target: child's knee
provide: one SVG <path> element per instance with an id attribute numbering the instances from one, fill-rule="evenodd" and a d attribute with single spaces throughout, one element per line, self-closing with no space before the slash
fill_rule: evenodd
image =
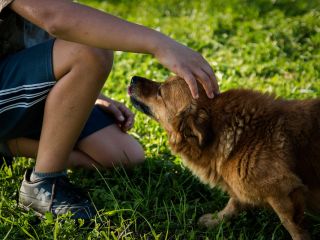
<path id="1" fill-rule="evenodd" d="M 81 75 L 85 73 L 90 72 L 95 78 L 100 79 L 104 81 L 110 72 L 113 64 L 113 51 L 95 48 L 81 44 L 69 42 L 61 40 L 56 40 L 54 45 L 53 52 L 53 65 L 55 77 L 58 80 L 71 71 L 71 69 L 77 69 L 77 73 Z"/>
<path id="2" fill-rule="evenodd" d="M 126 146 L 125 147 L 123 150 L 123 154 L 122 158 L 124 162 L 125 165 L 131 165 L 129 166 L 136 165 L 143 163 L 145 160 L 145 153 L 143 148 L 139 142 L 135 140 L 134 139 L 131 143 Z"/>

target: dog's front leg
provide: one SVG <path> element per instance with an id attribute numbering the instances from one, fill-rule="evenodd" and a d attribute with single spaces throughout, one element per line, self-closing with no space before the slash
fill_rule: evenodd
<path id="1" fill-rule="evenodd" d="M 216 226 L 223 220 L 227 220 L 233 217 L 238 215 L 240 211 L 244 209 L 246 207 L 240 202 L 236 198 L 232 197 L 231 197 L 228 202 L 224 209 L 222 210 L 216 214 L 208 213 L 210 214 L 205 214 L 199 218 L 198 222 L 199 226 L 210 228 L 214 228 Z"/>

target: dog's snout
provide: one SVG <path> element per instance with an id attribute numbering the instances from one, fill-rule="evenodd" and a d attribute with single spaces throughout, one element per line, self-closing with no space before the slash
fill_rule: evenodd
<path id="1" fill-rule="evenodd" d="M 137 83 L 137 82 L 142 78 L 138 76 L 134 76 L 131 78 L 130 85 L 128 87 L 128 93 L 130 97 L 133 93 L 133 90 L 135 87 Z"/>
<path id="2" fill-rule="evenodd" d="M 128 89 L 129 96 L 130 95 L 132 95 L 135 90 L 135 89 L 140 88 L 145 84 L 145 80 L 148 80 L 144 78 L 139 76 L 133 76 L 131 79 Z"/>
<path id="3" fill-rule="evenodd" d="M 133 85 L 135 84 L 140 80 L 144 78 L 137 76 L 133 76 L 131 79 L 130 85 Z"/>

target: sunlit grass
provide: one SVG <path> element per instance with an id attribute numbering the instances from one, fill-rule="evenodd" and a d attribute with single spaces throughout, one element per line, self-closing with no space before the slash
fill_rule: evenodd
<path id="1" fill-rule="evenodd" d="M 103 90 L 107 95 L 124 102 L 136 113 L 136 124 L 131 132 L 144 146 L 147 157 L 146 163 L 129 171 L 119 168 L 105 172 L 92 172 L 76 171 L 69 173 L 72 180 L 89 189 L 90 195 L 99 211 L 93 229 L 73 221 L 67 216 L 57 220 L 50 218 L 41 222 L 31 213 L 24 213 L 17 208 L 17 191 L 20 185 L 25 168 L 34 165 L 33 159 L 16 159 L 12 169 L 3 165 L 0 172 L 0 239 L 196 239 L 290 239 L 274 213 L 261 209 L 245 212 L 232 221 L 222 223 L 216 228 L 209 231 L 199 228 L 196 223 L 202 213 L 215 212 L 222 208 L 229 198 L 217 189 L 212 190 L 202 184 L 183 167 L 179 158 L 170 154 L 165 133 L 156 123 L 133 109 L 127 96 L 126 88 L 132 76 L 138 75 L 162 81 L 171 74 L 148 55 L 116 52 L 114 68 Z M 158 0 L 131 1 L 125 0 L 102 1 L 96 0 L 82 0 L 82 2 L 124 18 L 159 30 L 203 54 L 216 72 L 222 91 L 232 88 L 249 88 L 265 92 L 272 92 L 281 97 L 291 99 L 299 99 L 320 97 L 320 5 L 318 1 L 270 0 L 208 0 L 204 1 Z M 320 239 L 320 216 L 309 215 L 311 233 L 314 239 Z"/>

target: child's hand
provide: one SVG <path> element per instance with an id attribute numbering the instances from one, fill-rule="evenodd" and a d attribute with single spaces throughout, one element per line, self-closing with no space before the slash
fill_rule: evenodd
<path id="1" fill-rule="evenodd" d="M 103 110 L 112 114 L 116 118 L 119 125 L 121 129 L 125 132 L 129 130 L 133 127 L 134 121 L 134 115 L 125 105 L 121 103 L 106 97 L 100 94 L 99 98 L 97 99 L 96 104 L 100 106 Z"/>
<path id="2" fill-rule="evenodd" d="M 154 55 L 162 65 L 166 67 L 170 70 L 175 73 L 186 81 L 190 88 L 193 97 L 196 98 L 198 97 L 198 90 L 197 86 L 196 81 L 197 80 L 202 84 L 207 94 L 211 99 L 214 95 L 219 93 L 219 87 L 216 78 L 212 69 L 205 59 L 198 53 L 183 45 L 176 42 L 168 38 L 164 38 L 160 40 L 160 41 L 155 51 Z"/>

